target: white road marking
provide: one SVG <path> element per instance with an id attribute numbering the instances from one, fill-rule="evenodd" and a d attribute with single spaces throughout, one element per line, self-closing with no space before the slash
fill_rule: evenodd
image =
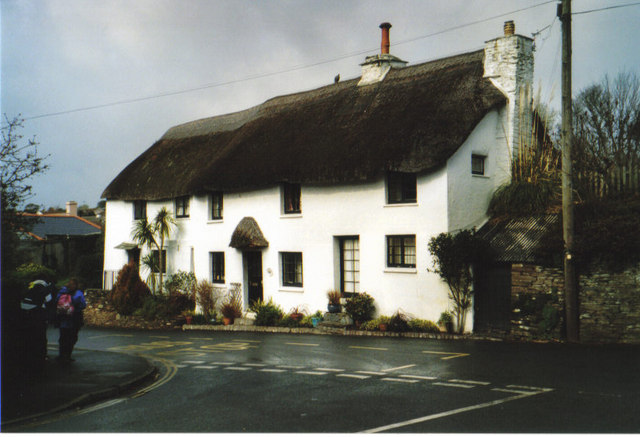
<path id="1" fill-rule="evenodd" d="M 489 407 L 535 395 L 541 392 L 535 393 L 521 394 L 480 404 L 470 406 L 443 412 L 422 417 L 375 428 L 362 431 L 359 433 L 374 433 L 387 432 L 390 430 L 416 424 L 462 413 Z"/>
<path id="2" fill-rule="evenodd" d="M 443 357 L 442 356 L 441 360 L 447 360 L 459 357 L 463 357 L 471 355 L 467 353 L 446 352 L 438 351 L 423 351 L 423 353 L 430 354 L 443 355 L 447 355 Z"/>
<path id="3" fill-rule="evenodd" d="M 464 388 L 466 389 L 473 388 L 476 386 L 465 384 L 448 383 L 440 382 L 434 382 L 433 385 L 444 386 L 449 387 Z"/>
<path id="4" fill-rule="evenodd" d="M 479 381 L 469 380 L 451 379 L 447 382 L 456 383 L 468 384 L 477 385 L 482 385 L 486 386 L 492 384 L 489 382 Z"/>
<path id="5" fill-rule="evenodd" d="M 384 372 L 390 372 L 403 369 L 414 367 L 417 365 L 415 364 L 411 364 L 403 366 L 387 369 L 383 369 Z"/>
<path id="6" fill-rule="evenodd" d="M 370 375 L 381 376 L 385 375 L 387 374 L 383 372 L 371 371 L 357 371 L 354 373 Z"/>
<path id="7" fill-rule="evenodd" d="M 225 367 L 225 370 L 244 371 L 251 370 L 249 367 Z"/>
<path id="8" fill-rule="evenodd" d="M 251 363 L 245 363 L 242 365 L 246 366 L 255 367 L 265 367 L 266 365 L 267 364 Z"/>
<path id="9" fill-rule="evenodd" d="M 554 390 L 550 388 L 538 387 L 530 386 L 514 385 L 507 385 L 507 388 L 521 389 L 539 391 L 549 391 Z"/>
<path id="10" fill-rule="evenodd" d="M 385 348 L 370 347 L 356 346 L 350 346 L 348 347 L 354 349 L 373 350 L 386 351 L 389 349 Z"/>
<path id="11" fill-rule="evenodd" d="M 206 362 L 204 361 L 182 361 L 182 364 L 203 364 Z"/>
<path id="12" fill-rule="evenodd" d="M 437 378 L 438 377 L 426 376 L 414 375 L 402 374 L 404 375 L 400 375 L 400 377 L 405 378 L 414 378 L 426 380 L 436 380 Z"/>
<path id="13" fill-rule="evenodd" d="M 226 366 L 230 366 L 236 363 L 228 362 L 211 362 L 210 364 L 215 365 Z"/>
<path id="14" fill-rule="evenodd" d="M 365 375 L 347 374 L 338 374 L 337 377 L 342 377 L 358 379 L 367 379 L 371 377 L 370 375 Z"/>
<path id="15" fill-rule="evenodd" d="M 121 398 L 117 398 L 112 400 L 106 401 L 100 404 L 85 408 L 78 411 L 78 414 L 84 414 L 95 411 L 115 405 L 125 400 L 125 399 Z"/>
<path id="16" fill-rule="evenodd" d="M 232 342 L 252 343 L 261 343 L 261 341 L 253 340 L 249 340 L 235 339 L 237 340 L 232 340 Z"/>
<path id="17" fill-rule="evenodd" d="M 218 367 L 216 366 L 199 365 L 197 366 L 193 366 L 194 369 L 214 369 Z"/>
<path id="18" fill-rule="evenodd" d="M 343 372 L 346 370 L 344 369 L 326 368 L 317 368 L 313 370 L 328 372 Z"/>
<path id="19" fill-rule="evenodd" d="M 318 344 L 313 344 L 303 343 L 299 343 L 287 342 L 289 343 L 284 343 L 288 345 L 301 346 L 316 347 L 320 345 Z"/>
<path id="20" fill-rule="evenodd" d="M 267 369 L 259 369 L 259 371 L 263 372 L 280 373 L 286 372 L 288 370 L 282 369 L 271 369 L 265 368 Z"/>
<path id="21" fill-rule="evenodd" d="M 492 388 L 491 391 L 502 392 L 509 393 L 528 394 L 534 394 L 538 392 L 536 391 L 527 391 L 511 389 L 497 388 Z"/>
<path id="22" fill-rule="evenodd" d="M 305 366 L 289 365 L 279 365 L 275 367 L 286 369 L 293 369 L 293 370 L 297 369 L 301 369 L 305 368 Z"/>
<path id="23" fill-rule="evenodd" d="M 190 366 L 186 364 L 178 364 L 180 365 L 175 365 L 175 367 L 180 368 L 185 368 Z"/>
<path id="24" fill-rule="evenodd" d="M 383 381 L 399 382 L 408 383 L 416 383 L 419 381 L 415 380 L 398 378 L 386 377 L 388 378 L 382 378 Z"/>
<path id="25" fill-rule="evenodd" d="M 297 374 L 312 375 L 318 376 L 321 375 L 326 375 L 327 373 L 328 372 L 312 371 L 298 371 L 296 372 Z"/>

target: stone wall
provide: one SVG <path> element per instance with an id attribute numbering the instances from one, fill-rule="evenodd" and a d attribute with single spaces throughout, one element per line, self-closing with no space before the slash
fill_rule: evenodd
<path id="1" fill-rule="evenodd" d="M 579 276 L 580 341 L 590 343 L 640 343 L 640 265 L 617 273 L 598 269 Z M 512 294 L 511 335 L 516 338 L 525 339 L 545 338 L 550 339 L 562 339 L 564 335 L 564 277 L 562 269 L 526 264 L 512 264 Z"/>

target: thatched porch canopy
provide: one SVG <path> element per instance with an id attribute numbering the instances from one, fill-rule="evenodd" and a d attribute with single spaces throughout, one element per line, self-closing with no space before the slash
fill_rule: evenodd
<path id="1" fill-rule="evenodd" d="M 491 110 L 506 103 L 506 98 L 483 74 L 484 52 L 482 50 L 390 71 L 383 82 L 357 87 L 358 79 L 344 81 L 310 91 L 278 97 L 244 111 L 195 121 L 171 128 L 165 135 L 124 169 L 109 185 L 101 196 L 109 199 L 133 200 L 137 199 L 156 200 L 203 193 L 209 190 L 229 191 L 262 188 L 286 181 L 307 184 L 332 184 L 370 182 L 379 178 L 387 171 L 428 172 L 444 164 L 466 139 L 477 124 Z"/>
<path id="2" fill-rule="evenodd" d="M 264 236 L 256 220 L 252 217 L 244 217 L 239 223 L 233 233 L 231 239 L 229 246 L 240 250 L 251 249 L 262 249 L 268 247 L 269 243 Z"/>

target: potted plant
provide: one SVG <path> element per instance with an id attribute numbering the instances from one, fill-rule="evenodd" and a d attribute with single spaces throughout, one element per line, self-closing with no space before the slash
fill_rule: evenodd
<path id="1" fill-rule="evenodd" d="M 340 313 L 342 309 L 340 302 L 341 296 L 341 291 L 332 290 L 327 293 L 328 298 L 329 302 L 328 305 L 328 313 Z"/>
<path id="2" fill-rule="evenodd" d="M 190 310 L 186 310 L 188 311 L 183 311 L 183 316 L 185 317 L 185 321 L 187 325 L 191 325 L 193 321 L 194 312 Z"/>
<path id="3" fill-rule="evenodd" d="M 386 332 L 388 328 L 389 322 L 391 318 L 387 316 L 381 316 L 376 320 L 378 323 L 378 330 L 381 332 Z"/>
<path id="4" fill-rule="evenodd" d="M 242 316 L 242 305 L 241 298 L 239 292 L 234 289 L 228 295 L 225 299 L 220 309 L 221 313 L 223 317 L 223 323 L 226 325 L 232 324 L 235 318 L 238 318 Z"/>
<path id="5" fill-rule="evenodd" d="M 311 319 L 312 323 L 313 328 L 317 327 L 319 322 L 323 320 L 323 316 L 320 310 L 319 310 L 314 314 L 313 314 Z"/>
<path id="6" fill-rule="evenodd" d="M 289 315 L 291 319 L 297 322 L 299 322 L 304 316 L 304 310 L 302 310 L 297 306 L 293 308 L 292 309 Z"/>
<path id="7" fill-rule="evenodd" d="M 452 333 L 453 331 L 453 318 L 450 312 L 446 311 L 442 312 L 438 321 L 438 325 L 446 332 L 448 333 Z"/>

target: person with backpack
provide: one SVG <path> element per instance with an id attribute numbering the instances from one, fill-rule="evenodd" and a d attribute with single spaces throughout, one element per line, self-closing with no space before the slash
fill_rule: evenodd
<path id="1" fill-rule="evenodd" d="M 75 278 L 71 278 L 66 285 L 58 292 L 56 300 L 56 314 L 60 329 L 59 346 L 59 360 L 65 362 L 76 361 L 70 356 L 78 339 L 78 333 L 83 323 L 83 311 L 86 307 L 86 303 L 84 293 L 78 289 L 78 283 Z"/>

